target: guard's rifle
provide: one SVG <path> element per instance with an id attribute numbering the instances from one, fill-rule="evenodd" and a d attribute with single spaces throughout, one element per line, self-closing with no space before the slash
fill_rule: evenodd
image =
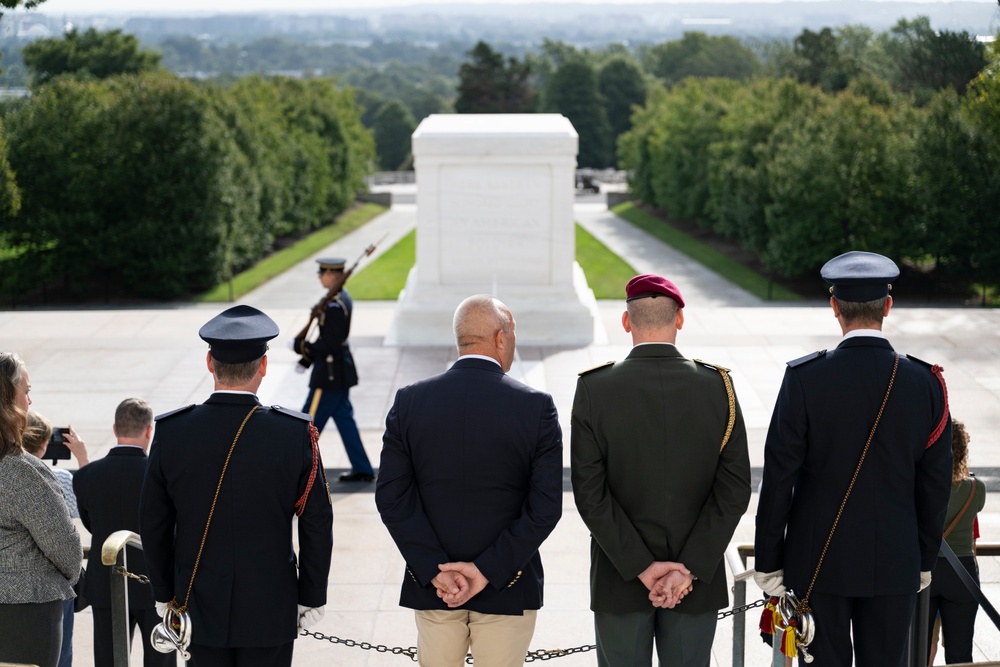
<path id="1" fill-rule="evenodd" d="M 304 341 L 308 335 L 309 331 L 313 324 L 326 309 L 331 302 L 337 297 L 342 290 L 347 280 L 352 274 L 364 258 L 371 255 L 388 234 L 386 234 L 376 242 L 369 245 L 351 267 L 342 273 L 329 289 L 324 297 L 312 308 L 308 322 L 295 338 L 296 341 Z"/>

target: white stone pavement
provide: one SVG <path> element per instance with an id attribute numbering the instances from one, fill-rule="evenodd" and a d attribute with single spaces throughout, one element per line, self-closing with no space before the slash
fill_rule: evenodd
<path id="1" fill-rule="evenodd" d="M 110 428 L 116 404 L 128 395 L 146 398 L 157 413 L 206 398 L 212 387 L 197 329 L 225 304 L 182 304 L 148 308 L 0 311 L 0 349 L 17 351 L 26 359 L 31 374 L 33 407 L 58 425 L 72 424 L 87 442 L 92 458 L 102 457 L 114 442 Z M 610 213 L 602 204 L 578 203 L 575 219 L 640 272 L 659 272 L 677 281 L 687 301 L 686 324 L 677 344 L 685 354 L 730 367 L 749 430 L 752 465 L 761 466 L 763 439 L 786 360 L 838 343 L 838 328 L 823 299 L 823 286 L 817 278 L 817 301 L 804 304 L 776 304 L 759 301 Z M 898 284 L 894 293 L 897 304 L 886 323 L 886 334 L 899 349 L 944 366 L 954 415 L 966 421 L 973 438 L 971 468 L 1000 467 L 1000 310 L 908 307 L 906 285 Z M 335 545 L 326 618 L 316 628 L 319 632 L 376 644 L 407 647 L 416 644 L 412 614 L 396 605 L 403 564 L 376 513 L 370 487 L 335 494 Z M 351 340 L 362 381 L 351 395 L 365 444 L 372 462 L 377 462 L 384 417 L 398 387 L 443 370 L 456 354 L 449 348 L 395 348 L 382 345 L 395 302 L 357 302 Z M 579 646 L 594 641 L 588 594 L 588 535 L 567 492 L 564 497 L 564 517 L 542 549 L 547 572 L 545 602 L 531 649 Z M 297 358 L 283 343 L 305 324 L 309 308 L 322 296 L 311 260 L 305 262 L 241 299 L 268 312 L 280 325 L 283 336 L 272 345 L 268 375 L 260 391 L 263 401 L 300 408 L 306 393 L 306 376 L 292 372 Z M 630 343 L 620 326 L 621 302 L 598 302 L 609 343 L 581 348 L 524 348 L 512 373 L 554 395 L 567 438 L 565 460 L 568 467 L 568 419 L 578 370 L 626 356 Z M 352 262 L 369 243 L 388 233 L 382 252 L 415 225 L 415 206 L 402 204 L 319 253 L 345 256 Z M 409 659 L 302 638 L 297 642 L 295 665 L 401 665 Z M 1000 658 L 1000 634 L 981 614 L 977 627 L 977 660 Z M 981 519 L 983 541 L 1000 541 L 1000 497 L 991 492 Z M 90 613 L 77 614 L 76 665 L 91 665 Z M 330 468 L 348 467 L 335 427 L 329 427 L 322 436 L 323 459 Z M 769 665 L 769 656 L 752 631 L 759 615 L 754 610 L 748 619 L 747 665 Z M 714 651 L 715 665 L 731 665 L 731 624 L 721 622 Z M 980 559 L 988 595 L 1000 601 L 1000 564 Z M 737 543 L 752 543 L 755 497 L 734 538 Z M 558 659 L 559 667 L 597 664 L 591 652 Z M 751 583 L 749 599 L 758 595 Z"/>

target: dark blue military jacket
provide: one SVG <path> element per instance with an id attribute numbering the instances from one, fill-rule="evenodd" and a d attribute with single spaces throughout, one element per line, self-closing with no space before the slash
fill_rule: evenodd
<path id="1" fill-rule="evenodd" d="M 309 388 L 345 390 L 358 384 L 358 375 L 348 341 L 353 310 L 353 303 L 347 290 L 342 290 L 338 296 L 330 302 L 319 322 L 319 334 L 316 340 L 303 345 L 303 355 L 312 365 Z"/>
<path id="2" fill-rule="evenodd" d="M 846 339 L 834 350 L 792 362 L 787 366 L 766 439 L 763 475 L 756 521 L 755 568 L 762 573 L 784 569 L 784 583 L 804 596 L 886 392 L 893 366 L 893 347 L 882 337 L 863 336 Z M 950 492 L 951 474 L 951 427 L 942 383 L 925 363 L 900 355 L 898 370 L 883 415 L 820 570 L 814 592 L 854 597 L 916 593 L 920 571 L 932 571 L 937 556 Z"/>
<path id="3" fill-rule="evenodd" d="M 192 643 L 220 647 L 254 647 L 277 646 L 294 640 L 297 634 L 297 604 L 313 607 L 325 605 L 332 548 L 332 508 L 320 461 L 303 513 L 298 519 L 298 563 L 293 548 L 292 533 L 295 505 L 306 489 L 313 463 L 308 414 L 262 406 L 247 422 L 230 458 L 197 571 L 189 604 L 193 628 Z M 175 597 L 183 605 L 202 537 L 226 458 L 242 421 L 258 400 L 254 395 L 216 392 L 204 404 L 192 406 L 158 418 L 141 500 L 141 534 L 155 599 L 164 603 Z"/>

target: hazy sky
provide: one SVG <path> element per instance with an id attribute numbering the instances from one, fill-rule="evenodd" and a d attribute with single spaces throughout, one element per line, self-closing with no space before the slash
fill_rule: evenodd
<path id="1" fill-rule="evenodd" d="M 275 11 L 280 12 L 311 11 L 333 12 L 338 10 L 425 4 L 450 4 L 459 6 L 477 4 L 510 4 L 515 12 L 517 4 L 535 4 L 538 0 L 446 0 L 345 0 L 85 0 L 47 0 L 36 10 L 45 13 L 117 12 L 140 13 L 178 13 Z M 682 0 L 542 0 L 547 3 L 626 4 L 645 4 L 669 2 Z M 716 0 L 729 2 L 772 1 L 779 0 Z M 995 4 L 996 0 L 971 0 L 971 1 Z M 907 0 L 918 2 L 935 0 Z"/>

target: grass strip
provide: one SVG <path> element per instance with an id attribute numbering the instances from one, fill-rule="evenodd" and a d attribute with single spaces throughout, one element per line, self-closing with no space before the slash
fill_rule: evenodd
<path id="1" fill-rule="evenodd" d="M 589 286 L 593 291 L 597 299 L 605 299 L 622 300 L 626 298 L 625 288 L 629 280 L 637 274 L 636 270 L 618 255 L 614 253 L 577 223 L 576 228 L 576 258 L 584 272 Z"/>
<path id="2" fill-rule="evenodd" d="M 415 231 L 411 231 L 396 244 L 370 263 L 361 268 L 350 279 L 349 290 L 353 300 L 395 300 L 404 286 L 409 272 L 415 262 Z M 576 256 L 597 299 L 625 299 L 624 287 L 637 272 L 632 267 L 577 224 L 576 229 Z"/>
<path id="3" fill-rule="evenodd" d="M 312 233 L 296 242 L 292 245 L 268 256 L 252 267 L 234 276 L 231 281 L 225 282 L 193 299 L 198 302 L 227 302 L 240 297 L 360 227 L 385 211 L 385 207 L 370 203 L 365 203 L 347 211 L 336 218 L 335 222 Z"/>
<path id="4" fill-rule="evenodd" d="M 612 212 L 652 235 L 743 289 L 762 299 L 776 301 L 801 301 L 802 297 L 742 264 L 733 260 L 717 250 L 640 209 L 630 202 L 625 202 L 613 208 Z"/>

